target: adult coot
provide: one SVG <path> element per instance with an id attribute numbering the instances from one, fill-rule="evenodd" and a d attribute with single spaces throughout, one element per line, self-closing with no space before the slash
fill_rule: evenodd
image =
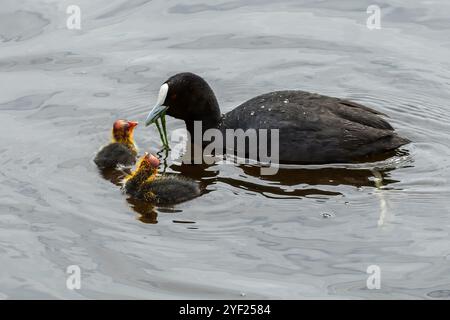
<path id="1" fill-rule="evenodd" d="M 157 205 L 172 205 L 192 199 L 200 195 L 201 191 L 199 185 L 193 180 L 175 175 L 166 175 L 157 176 L 159 161 L 156 157 L 150 154 L 146 153 L 139 161 L 134 172 L 125 179 L 124 190 L 133 197 Z"/>
<path id="2" fill-rule="evenodd" d="M 124 120 L 118 120 L 114 122 L 112 132 L 112 142 L 101 149 L 96 156 L 94 161 L 100 169 L 114 168 L 118 165 L 131 166 L 136 162 L 137 148 L 134 141 L 133 134 L 135 128 L 138 124 L 137 122 Z"/>
<path id="3" fill-rule="evenodd" d="M 202 131 L 215 127 L 224 133 L 226 129 L 269 129 L 279 129 L 279 163 L 301 163 L 310 164 L 348 162 L 362 159 L 366 156 L 380 154 L 397 148 L 409 142 L 409 140 L 398 136 L 391 125 L 381 117 L 385 115 L 368 107 L 347 100 L 301 91 L 280 91 L 267 93 L 248 100 L 230 112 L 222 115 L 216 98 L 211 88 L 204 79 L 192 73 L 179 73 L 169 78 L 161 87 L 157 103 L 147 117 L 146 125 L 149 125 L 165 114 L 184 120 L 192 138 L 194 134 L 194 121 L 202 121 Z"/>

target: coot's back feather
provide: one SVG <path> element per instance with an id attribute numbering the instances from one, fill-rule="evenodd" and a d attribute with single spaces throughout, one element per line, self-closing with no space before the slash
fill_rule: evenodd
<path id="1" fill-rule="evenodd" d="M 279 152 L 280 162 L 289 163 L 317 163 L 346 162 L 365 156 L 385 152 L 399 147 L 409 142 L 409 140 L 399 137 L 388 122 L 380 117 L 381 113 L 367 107 L 345 100 L 302 91 L 278 91 L 261 95 L 251 99 L 224 115 L 220 127 L 223 131 L 230 128 L 255 129 L 279 129 Z"/>

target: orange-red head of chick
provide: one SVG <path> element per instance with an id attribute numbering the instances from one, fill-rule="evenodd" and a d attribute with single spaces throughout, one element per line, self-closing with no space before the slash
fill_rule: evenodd
<path id="1" fill-rule="evenodd" d="M 112 138 L 113 142 L 121 143 L 126 145 L 133 149 L 135 149 L 136 148 L 133 136 L 135 127 L 138 125 L 138 122 L 132 121 L 122 120 L 118 120 L 114 122 L 114 123 L 112 131 Z"/>
<path id="2" fill-rule="evenodd" d="M 132 194 L 137 191 L 142 184 L 147 181 L 150 181 L 155 179 L 158 171 L 158 167 L 160 163 L 159 159 L 153 155 L 146 152 L 140 159 L 136 165 L 136 169 L 125 179 L 125 189 L 127 192 Z"/>
<path id="3" fill-rule="evenodd" d="M 119 165 L 129 166 L 134 164 L 136 162 L 137 150 L 133 137 L 134 128 L 139 124 L 137 122 L 124 120 L 118 120 L 114 122 L 112 132 L 112 142 L 102 148 L 97 154 L 94 160 L 98 167 L 103 168 L 115 168 Z"/>
<path id="4" fill-rule="evenodd" d="M 144 172 L 148 174 L 149 176 L 155 173 L 155 171 L 157 172 L 158 167 L 160 163 L 159 159 L 155 156 L 147 152 L 139 159 L 139 160 L 136 166 L 136 170 L 131 175 L 136 174 L 139 172 Z"/>

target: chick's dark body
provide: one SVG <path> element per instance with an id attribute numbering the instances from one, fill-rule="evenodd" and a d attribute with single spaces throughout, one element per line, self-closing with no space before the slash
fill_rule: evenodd
<path id="1" fill-rule="evenodd" d="M 130 166 L 135 164 L 137 154 L 135 150 L 133 150 L 124 144 L 115 142 L 108 145 L 102 148 L 95 157 L 94 161 L 99 168 L 113 168 L 119 165 Z"/>
<path id="2" fill-rule="evenodd" d="M 201 191 L 199 186 L 196 182 L 189 179 L 172 175 L 163 175 L 152 181 L 144 182 L 134 194 L 136 198 L 157 204 L 158 205 L 170 205 L 180 203 L 194 198 L 200 195 Z"/>

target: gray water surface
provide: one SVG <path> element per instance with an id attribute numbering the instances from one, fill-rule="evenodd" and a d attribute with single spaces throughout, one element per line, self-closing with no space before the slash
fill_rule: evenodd
<path id="1" fill-rule="evenodd" d="M 450 1 L 379 1 L 381 9 L 381 30 L 368 30 L 366 9 L 373 1 L 256 1 L 77 0 L 82 12 L 81 30 L 66 29 L 66 9 L 73 1 L 42 0 L 30 1 L 2 0 L 0 14 L 0 298 L 86 299 L 115 298 L 285 298 L 365 298 L 411 298 L 450 299 L 450 188 L 448 179 L 450 172 Z M 398 132 L 414 142 L 403 149 L 405 153 L 378 163 L 361 166 L 307 166 L 282 169 L 276 176 L 259 177 L 259 168 L 218 163 L 212 166 L 184 166 L 169 160 L 169 171 L 185 174 L 204 183 L 209 193 L 169 210 L 158 208 L 148 213 L 123 195 L 119 188 L 99 173 L 92 160 L 98 148 L 108 142 L 112 122 L 121 117 L 143 122 L 158 93 L 159 87 L 170 75 L 188 70 L 202 75 L 212 86 L 224 112 L 259 94 L 280 89 L 298 89 L 351 99 L 385 112 Z M 157 152 L 160 146 L 157 130 L 140 125 L 135 135 L 141 150 Z M 80 291 L 66 288 L 68 265 L 78 265 L 82 270 Z M 367 266 L 378 265 L 381 271 L 381 289 L 367 290 Z M 184 123 L 168 117 L 169 131 L 183 127 Z"/>

